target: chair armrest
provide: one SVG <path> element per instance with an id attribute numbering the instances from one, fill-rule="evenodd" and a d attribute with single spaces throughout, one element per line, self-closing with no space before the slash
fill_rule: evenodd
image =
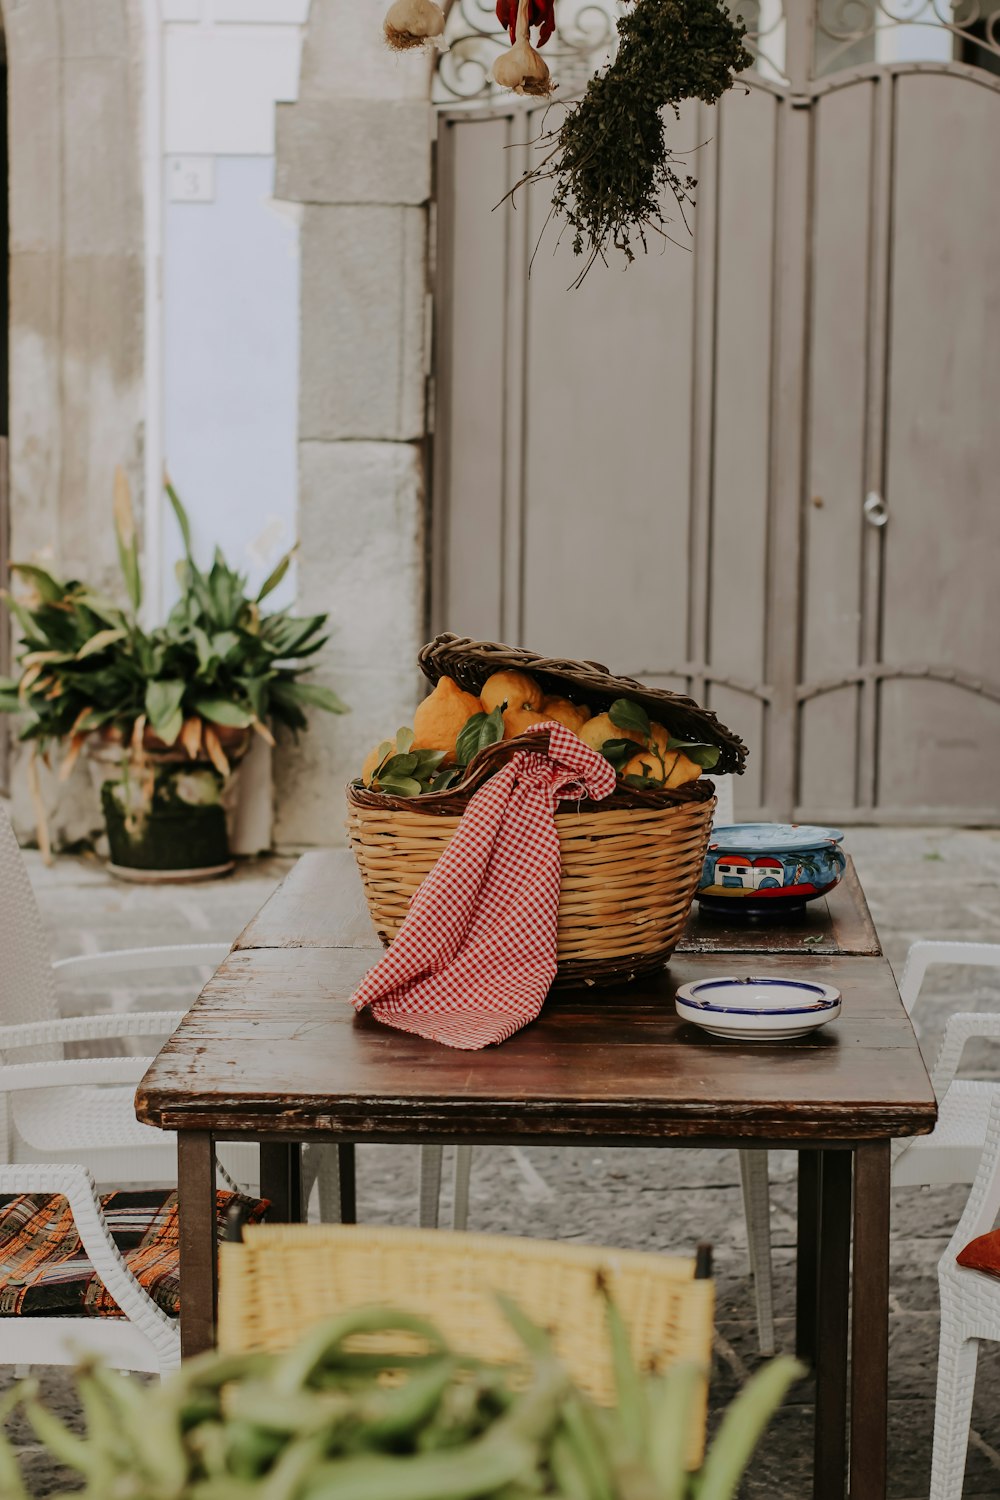
<path id="1" fill-rule="evenodd" d="M 161 1353 L 168 1355 L 178 1350 L 178 1334 L 174 1322 L 147 1294 L 126 1264 L 111 1236 L 91 1174 L 82 1166 L 58 1164 L 2 1164 L 0 1168 L 0 1194 L 60 1194 L 67 1199 L 86 1255 L 108 1291 L 125 1314 L 151 1341 Z"/>
<path id="2" fill-rule="evenodd" d="M 52 968 L 58 972 L 71 971 L 75 974 L 120 972 L 127 971 L 184 967 L 206 967 L 217 968 L 225 959 L 231 950 L 229 945 L 224 943 L 205 943 L 207 944 L 174 945 L 105 951 L 96 954 L 80 955 L 56 961 Z"/>
<path id="3" fill-rule="evenodd" d="M 47 1021 L 0 1026 L 0 1052 L 47 1044 L 151 1035 L 168 1036 L 175 1030 L 188 1012 L 182 1011 L 149 1011 L 143 1012 L 103 1013 L 98 1015 L 66 1017 Z"/>
<path id="4" fill-rule="evenodd" d="M 922 940 L 914 943 L 909 948 L 899 986 L 900 995 L 907 1013 L 911 1014 L 928 968 L 935 964 L 967 965 L 1000 968 L 1000 944 L 950 941 L 932 941 Z"/>
<path id="5" fill-rule="evenodd" d="M 1000 1041 L 1000 1014 L 993 1013 L 956 1012 L 948 1018 L 941 1044 L 931 1072 L 931 1080 L 939 1101 L 954 1080 L 967 1042 L 975 1038 L 991 1039 Z"/>
<path id="6" fill-rule="evenodd" d="M 985 1141 L 977 1172 L 964 1210 L 955 1231 L 939 1264 L 939 1272 L 954 1271 L 955 1256 L 973 1239 L 992 1230 L 1000 1209 L 1000 1094 L 992 1098 Z"/>
<path id="7" fill-rule="evenodd" d="M 48 1088 L 61 1088 L 83 1085 L 117 1085 L 138 1084 L 154 1060 L 149 1057 L 82 1058 L 0 1066 L 0 1094 Z"/>

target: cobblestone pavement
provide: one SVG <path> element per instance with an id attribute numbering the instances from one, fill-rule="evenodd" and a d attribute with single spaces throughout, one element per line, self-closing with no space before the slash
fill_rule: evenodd
<path id="1" fill-rule="evenodd" d="M 715 1245 L 719 1301 L 712 1404 L 721 1405 L 758 1361 L 735 1153 L 482 1148 L 475 1156 L 470 1224 L 480 1229 L 680 1251 L 705 1238 Z M 989 940 L 1000 936 L 1000 835 L 976 831 L 855 829 L 848 835 L 886 951 L 898 973 L 909 942 L 918 936 Z M 280 860 L 254 862 L 228 881 L 176 889 L 127 887 L 110 880 L 96 861 L 66 858 L 48 870 L 28 856 L 56 956 L 147 943 L 233 939 L 288 866 Z M 897 1191 L 893 1203 L 890 1427 L 892 1500 L 923 1500 L 927 1497 L 937 1348 L 936 1265 L 964 1202 L 965 1188 Z M 749 1500 L 804 1500 L 810 1491 L 811 1389 L 808 1381 L 791 1397 L 761 1449 L 745 1490 Z M 415 1221 L 415 1151 L 373 1146 L 360 1152 L 360 1214 L 368 1221 Z M 981 1357 L 965 1495 L 1000 1496 L 1000 1348 L 986 1345 Z M 950 1008 L 1000 1010 L 1000 972 L 932 970 L 918 1013 L 929 1056 Z M 793 1339 L 794 1159 L 779 1154 L 771 1162 L 779 1342 L 789 1348 Z M 180 974 L 173 988 L 87 990 L 63 997 L 66 1009 L 182 1006 L 194 995 L 198 976 Z M 49 1495 L 58 1485 L 57 1473 L 19 1428 L 35 1495 Z M 74 1414 L 67 1376 L 49 1372 L 43 1384 L 59 1409 Z M 984 1044 L 967 1059 L 968 1071 L 1000 1078 L 1000 1059 Z"/>

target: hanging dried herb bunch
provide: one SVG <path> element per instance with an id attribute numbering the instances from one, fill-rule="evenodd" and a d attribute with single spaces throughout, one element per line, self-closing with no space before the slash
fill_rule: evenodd
<path id="1" fill-rule="evenodd" d="M 591 79 L 583 99 L 570 108 L 558 129 L 544 133 L 541 144 L 550 148 L 542 161 L 516 185 L 545 180 L 553 181 L 552 213 L 573 231 L 573 252 L 587 258 L 575 285 L 579 285 L 597 258 L 605 259 L 612 246 L 634 261 L 636 240 L 647 251 L 647 233 L 666 235 L 665 195 L 670 193 L 684 216 L 697 184 L 685 165 L 679 167 L 665 140 L 662 110 L 671 109 L 676 119 L 681 101 L 694 97 L 712 105 L 733 85 L 734 75 L 753 62 L 742 43 L 745 27 L 731 18 L 719 0 L 626 0 L 630 8 L 619 24 L 620 48 L 608 71 Z"/>

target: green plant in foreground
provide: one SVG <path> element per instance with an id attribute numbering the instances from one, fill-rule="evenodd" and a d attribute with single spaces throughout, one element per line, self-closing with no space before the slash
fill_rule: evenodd
<path id="1" fill-rule="evenodd" d="M 248 595 L 246 578 L 228 565 L 218 549 L 207 571 L 194 560 L 188 516 L 169 480 L 165 486 L 184 542 L 185 555 L 178 569 L 180 596 L 165 624 L 148 630 L 139 623 L 142 594 L 138 547 L 126 482 L 121 472 L 116 476 L 115 532 L 127 603 L 124 607 L 77 580 L 64 581 L 34 564 L 11 563 L 11 570 L 30 591 L 23 599 L 3 592 L 22 635 L 17 678 L 0 679 L 0 711 L 23 713 L 28 719 L 20 736 L 45 752 L 52 742 L 68 742 L 62 773 L 67 775 L 88 736 L 99 731 L 142 753 L 144 746 L 160 752 L 179 746 L 190 759 L 209 760 L 222 775 L 230 768 L 224 745 L 233 732 L 253 730 L 271 740 L 271 726 L 282 724 L 295 733 L 306 727 L 308 707 L 339 713 L 346 707 L 330 688 L 309 681 L 309 661 L 325 643 L 326 614 L 296 617 L 286 609 L 267 612 L 261 606 L 287 573 L 293 553 L 285 554 L 255 596 Z"/>
<path id="2" fill-rule="evenodd" d="M 729 1407 L 700 1470 L 689 1474 L 684 1461 L 689 1430 L 698 1417 L 704 1372 L 691 1364 L 676 1364 L 664 1376 L 642 1374 L 632 1359 L 625 1324 L 608 1298 L 608 1330 L 616 1379 L 617 1405 L 600 1409 L 576 1388 L 547 1335 L 506 1298 L 500 1298 L 503 1311 L 525 1347 L 525 1366 L 515 1373 L 454 1352 L 433 1324 L 403 1312 L 374 1308 L 352 1311 L 318 1327 L 285 1354 L 204 1355 L 161 1384 L 144 1387 L 95 1363 L 80 1369 L 77 1382 L 87 1421 L 86 1437 L 78 1437 L 40 1403 L 35 1382 L 23 1382 L 3 1399 L 0 1422 L 21 1407 L 40 1442 L 56 1460 L 83 1477 L 85 1488 L 62 1492 L 96 1500 L 467 1500 L 520 1500 L 548 1496 L 571 1500 L 731 1500 L 755 1446 L 800 1368 L 788 1357 L 774 1360 L 755 1375 Z M 12 1448 L 0 1431 L 0 1481 L 9 1500 L 30 1500 Z M 358 1336 L 389 1332 L 410 1335 L 415 1352 L 407 1356 L 358 1347 Z"/>

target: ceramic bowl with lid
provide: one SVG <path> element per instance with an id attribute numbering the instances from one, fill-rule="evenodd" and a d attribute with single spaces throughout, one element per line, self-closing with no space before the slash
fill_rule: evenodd
<path id="1" fill-rule="evenodd" d="M 716 826 L 712 831 L 697 896 L 703 909 L 730 914 L 737 912 L 758 916 L 796 909 L 831 890 L 839 882 L 846 866 L 841 830 L 822 826 L 773 823 L 750 823 Z"/>

